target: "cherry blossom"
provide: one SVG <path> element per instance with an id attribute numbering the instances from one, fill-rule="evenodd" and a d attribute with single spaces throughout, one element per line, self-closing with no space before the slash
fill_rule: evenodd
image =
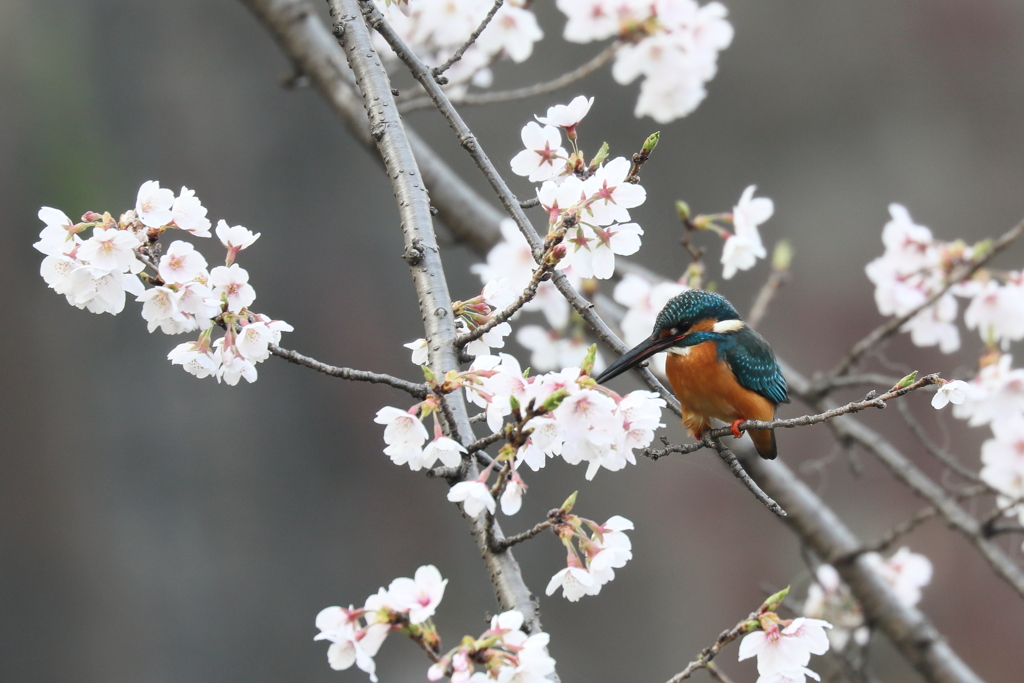
<path id="1" fill-rule="evenodd" d="M 952 403 L 956 405 L 963 403 L 970 388 L 966 382 L 959 380 L 954 380 L 941 385 L 932 399 L 931 403 L 934 408 L 939 409 L 945 407 L 948 403 Z"/>
<path id="2" fill-rule="evenodd" d="M 164 226 L 172 221 L 172 208 L 174 201 L 174 194 L 172 190 L 160 187 L 158 181 L 146 181 L 139 189 L 135 211 L 138 218 L 145 226 L 155 228 Z"/>
<path id="3" fill-rule="evenodd" d="M 738 657 L 740 661 L 756 656 L 760 680 L 783 680 L 790 679 L 802 682 L 807 674 L 816 680 L 818 676 L 806 668 L 811 656 L 824 654 L 829 649 L 829 642 L 824 630 L 832 625 L 822 620 L 799 617 L 780 630 L 777 624 L 772 624 L 768 630 L 754 631 L 746 635 L 741 642 Z"/>
<path id="4" fill-rule="evenodd" d="M 754 198 L 755 186 L 747 186 L 732 214 L 735 233 L 726 239 L 721 259 L 723 266 L 723 278 L 730 279 L 739 270 L 745 270 L 754 266 L 757 258 L 765 258 L 767 254 L 758 231 L 758 226 L 766 221 L 772 216 L 774 209 L 772 200 L 764 197 Z"/>
<path id="5" fill-rule="evenodd" d="M 175 365 L 182 365 L 187 372 L 199 378 L 210 376 L 215 376 L 220 364 L 219 358 L 200 342 L 185 342 L 172 349 L 167 358 Z"/>
<path id="6" fill-rule="evenodd" d="M 421 469 L 419 462 L 423 444 L 428 438 L 428 432 L 419 419 L 414 415 L 394 407 L 387 406 L 378 410 L 373 422 L 386 425 L 384 433 L 384 439 L 387 446 L 384 451 L 396 465 L 410 464 L 410 468 L 414 470 Z"/>
<path id="7" fill-rule="evenodd" d="M 253 362 L 240 354 L 235 346 L 224 343 L 225 337 L 213 342 L 219 353 L 220 366 L 217 371 L 216 376 L 218 383 L 222 382 L 234 387 L 243 378 L 250 383 L 256 381 L 258 373 Z"/>
<path id="8" fill-rule="evenodd" d="M 445 467 L 459 467 L 462 455 L 466 450 L 462 445 L 450 438 L 438 435 L 434 440 L 427 444 L 423 451 L 418 467 L 412 469 L 430 469 L 439 458 Z"/>
<path id="9" fill-rule="evenodd" d="M 434 565 L 426 565 L 418 568 L 413 579 L 407 578 L 397 578 L 389 584 L 388 592 L 395 610 L 408 613 L 411 624 L 419 624 L 433 615 L 443 596 L 447 580 L 442 578 L 440 573 Z"/>
<path id="10" fill-rule="evenodd" d="M 869 553 L 865 555 L 865 559 L 874 570 L 890 585 L 900 602 L 908 606 L 915 606 L 921 600 L 921 589 L 930 582 L 933 574 L 932 564 L 928 558 L 921 554 L 912 552 L 906 547 L 902 547 L 888 559 L 884 559 L 876 553 Z"/>
<path id="11" fill-rule="evenodd" d="M 571 141 L 576 138 L 576 127 L 588 113 L 594 101 L 593 97 L 588 98 L 582 95 L 576 97 L 566 105 L 556 105 L 549 107 L 545 117 L 536 117 L 537 121 L 543 124 L 564 129 Z"/>
<path id="12" fill-rule="evenodd" d="M 211 222 L 207 217 L 207 210 L 195 196 L 195 191 L 182 187 L 180 194 L 173 202 L 171 212 L 171 219 L 174 225 L 180 229 L 188 232 L 197 237 L 210 237 Z"/>
<path id="13" fill-rule="evenodd" d="M 565 170 L 565 161 L 568 157 L 568 153 L 561 145 L 561 137 L 558 128 L 549 125 L 541 126 L 534 122 L 530 122 L 522 129 L 521 136 L 525 149 L 517 154 L 511 161 L 511 170 L 519 176 L 527 176 L 531 182 L 542 182 L 558 176 Z"/>
<path id="14" fill-rule="evenodd" d="M 370 629 L 358 629 L 358 611 L 351 608 L 347 610 L 336 606 L 323 609 L 316 617 L 316 626 L 321 631 L 313 640 L 328 640 L 332 643 L 328 650 L 328 660 L 332 669 L 339 670 L 348 669 L 354 664 L 360 669 L 369 674 L 372 683 L 378 682 L 374 658 L 384 638 L 377 635 L 370 636 Z M 387 630 L 382 632 L 386 636 Z"/>
<path id="15" fill-rule="evenodd" d="M 260 319 L 242 326 L 235 340 L 235 347 L 242 356 L 253 362 L 262 362 L 270 356 L 269 346 L 280 342 L 282 332 L 288 332 L 293 331 L 293 327 L 287 323 L 279 320 Z"/>
<path id="16" fill-rule="evenodd" d="M 136 273 L 142 270 L 143 265 L 136 257 L 134 250 L 140 243 L 138 239 L 128 231 L 95 227 L 91 237 L 83 242 L 78 248 L 78 259 L 88 263 L 94 272 L 103 271 L 131 272 Z"/>
<path id="17" fill-rule="evenodd" d="M 588 589 L 595 585 L 594 579 L 588 571 L 579 565 L 579 561 L 572 554 L 571 558 L 575 563 L 568 566 L 556 573 L 549 582 L 545 591 L 546 595 L 551 595 L 561 587 L 563 597 L 572 602 L 577 602 L 583 595 L 588 594 Z"/>
<path id="18" fill-rule="evenodd" d="M 454 485 L 448 492 L 447 499 L 452 502 L 462 502 L 465 514 L 474 517 L 480 514 L 485 509 L 493 515 L 496 508 L 496 503 L 485 483 L 478 481 L 464 481 Z"/>
<path id="19" fill-rule="evenodd" d="M 228 251 L 225 263 L 229 266 L 232 264 L 238 252 L 247 248 L 253 244 L 261 235 L 261 233 L 255 233 L 240 225 L 233 226 L 229 227 L 225 220 L 220 220 L 215 230 L 218 238 Z"/>
<path id="20" fill-rule="evenodd" d="M 958 418 L 968 419 L 968 425 L 977 426 L 991 423 L 997 424 L 1018 419 L 1024 412 L 1024 369 L 1012 368 L 1013 358 L 1008 354 L 1002 354 L 997 361 L 988 363 L 982 367 L 977 376 L 968 383 L 969 387 L 962 403 L 953 407 L 953 415 Z"/>
<path id="21" fill-rule="evenodd" d="M 38 218 L 46 225 L 39 235 L 39 241 L 33 245 L 37 250 L 49 256 L 63 255 L 71 252 L 81 241 L 76 236 L 77 230 L 74 224 L 65 213 L 57 209 L 49 207 L 42 207 L 38 213 Z"/>
<path id="22" fill-rule="evenodd" d="M 864 622 L 863 612 L 852 596 L 848 587 L 842 582 L 836 568 L 827 564 L 821 564 L 815 572 L 815 580 L 808 586 L 808 594 L 802 609 L 803 616 L 826 620 L 834 626 L 826 632 L 831 646 L 839 651 L 845 649 L 851 638 L 860 646 L 867 644 L 870 633 Z"/>
<path id="23" fill-rule="evenodd" d="M 229 266 L 217 266 L 210 273 L 210 278 L 209 282 L 213 289 L 213 295 L 217 298 L 223 298 L 226 302 L 228 310 L 234 313 L 238 313 L 252 304 L 256 297 L 255 291 L 252 286 L 248 284 L 249 274 L 237 264 Z"/>
<path id="24" fill-rule="evenodd" d="M 501 507 L 503 514 L 510 516 L 515 514 L 521 509 L 522 503 L 522 497 L 527 487 L 518 473 L 514 468 L 500 498 Z"/>
<path id="25" fill-rule="evenodd" d="M 412 363 L 419 366 L 426 365 L 428 362 L 428 352 L 426 339 L 421 338 L 409 343 L 402 345 L 413 351 L 412 352 L 411 359 Z"/>
<path id="26" fill-rule="evenodd" d="M 1010 342 L 1024 339 L 1024 287 L 1016 281 L 1003 286 L 992 279 L 981 286 L 964 313 L 964 322 L 968 329 L 977 329 L 984 341 L 991 339 L 996 342 L 1003 342 L 1004 346 Z"/>
<path id="27" fill-rule="evenodd" d="M 174 241 L 160 259 L 158 272 L 163 281 L 169 284 L 190 282 L 202 274 L 207 269 L 207 263 L 205 259 L 195 248 L 191 243 L 180 241 Z"/>

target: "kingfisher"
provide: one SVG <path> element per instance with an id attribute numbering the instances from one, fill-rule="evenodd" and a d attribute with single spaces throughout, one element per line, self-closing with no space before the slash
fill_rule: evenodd
<path id="1" fill-rule="evenodd" d="M 692 288 L 670 300 L 658 315 L 650 337 L 623 355 L 595 379 L 600 383 L 615 377 L 657 353 L 667 351 L 666 374 L 682 408 L 683 424 L 693 436 L 699 439 L 712 427 L 711 418 L 730 424 L 735 438 L 742 436 L 737 426 L 745 420 L 772 421 L 779 403 L 789 403 L 787 384 L 773 353 L 765 339 L 742 320 L 734 307 L 722 295 Z M 750 430 L 749 434 L 760 457 L 773 460 L 778 454 L 773 430 Z"/>

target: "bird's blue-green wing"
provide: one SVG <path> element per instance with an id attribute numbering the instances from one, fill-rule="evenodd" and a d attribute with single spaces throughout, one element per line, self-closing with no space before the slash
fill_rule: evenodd
<path id="1" fill-rule="evenodd" d="M 747 326 L 735 333 L 729 334 L 725 342 L 719 344 L 719 351 L 736 376 L 740 385 L 763 396 L 776 404 L 789 402 L 787 384 L 769 345 L 758 333 Z"/>

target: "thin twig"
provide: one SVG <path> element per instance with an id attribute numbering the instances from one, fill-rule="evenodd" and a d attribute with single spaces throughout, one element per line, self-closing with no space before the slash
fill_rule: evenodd
<path id="1" fill-rule="evenodd" d="M 690 677 L 696 670 L 707 667 L 723 648 L 737 639 L 745 630 L 747 623 L 758 619 L 759 612 L 754 611 L 730 630 L 724 631 L 719 635 L 714 644 L 704 649 L 700 654 L 697 659 L 689 663 L 686 668 L 668 680 L 667 683 L 678 683 Z"/>
<path id="2" fill-rule="evenodd" d="M 271 354 L 282 358 L 290 362 L 308 367 L 324 374 L 348 380 L 384 384 L 388 385 L 406 392 L 415 398 L 422 399 L 426 398 L 428 390 L 426 385 L 415 383 L 388 375 L 342 367 L 332 366 L 292 350 L 285 349 L 275 344 L 270 344 L 268 348 Z"/>
<path id="3" fill-rule="evenodd" d="M 491 549 L 495 552 L 502 552 L 512 546 L 533 538 L 560 521 L 562 514 L 561 510 L 557 509 L 549 512 L 549 518 L 537 524 L 529 530 L 510 536 L 495 542 Z"/>
<path id="4" fill-rule="evenodd" d="M 898 410 L 909 428 L 925 447 L 927 451 L 941 463 L 960 476 L 975 483 L 983 483 L 981 477 L 975 472 L 961 464 L 954 455 L 940 448 L 932 442 L 924 428 L 914 416 L 906 403 L 898 403 Z M 988 491 L 993 489 L 986 484 Z"/>
<path id="5" fill-rule="evenodd" d="M 789 278 L 789 270 L 785 269 L 777 270 L 773 268 L 768 278 L 760 290 L 748 315 L 746 321 L 751 328 L 757 328 L 767 311 L 769 305 L 777 292 L 781 287 Z"/>
<path id="6" fill-rule="evenodd" d="M 783 510 L 781 506 L 762 490 L 741 465 L 733 452 L 718 439 L 706 434 L 703 440 L 706 446 L 715 449 L 719 456 L 737 479 L 764 505 L 772 512 L 779 517 L 785 517 L 787 513 Z"/>
<path id="7" fill-rule="evenodd" d="M 495 15 L 503 5 L 504 0 L 495 0 L 494 4 L 485 17 L 463 45 L 457 49 L 455 53 L 443 64 L 433 69 L 433 74 L 436 80 L 441 83 L 446 83 L 448 79 L 441 80 L 439 77 L 453 65 L 461 59 L 468 48 L 472 46 L 487 27 Z"/>
<path id="8" fill-rule="evenodd" d="M 455 106 L 476 106 L 507 102 L 541 95 L 557 91 L 585 77 L 599 69 L 611 59 L 622 44 L 616 41 L 579 67 L 549 81 L 511 90 L 467 94 L 450 100 Z M 401 103 L 398 108 L 404 113 L 432 106 L 432 97 L 417 97 Z"/>
<path id="9" fill-rule="evenodd" d="M 481 438 L 466 446 L 467 453 L 471 454 L 483 450 L 497 442 L 503 440 L 505 436 L 504 432 L 496 432 Z"/>
<path id="10" fill-rule="evenodd" d="M 520 207 L 526 209 L 535 207 L 540 205 L 540 199 L 536 197 L 532 198 L 519 201 Z"/>
<path id="11" fill-rule="evenodd" d="M 560 244 L 568 225 L 563 221 L 553 234 L 549 236 L 549 245 L 541 260 L 541 264 L 535 269 L 527 286 L 517 299 L 500 312 L 493 313 L 488 321 L 471 331 L 456 338 L 455 343 L 458 347 L 462 347 L 471 342 L 479 339 L 485 334 L 510 318 L 535 297 L 540 284 L 547 278 L 559 261 L 552 258 L 552 250 Z"/>
<path id="12" fill-rule="evenodd" d="M 738 425 L 739 431 L 759 430 L 808 426 L 828 421 L 843 415 L 862 411 L 871 408 L 884 408 L 888 401 L 928 385 L 938 383 L 938 375 L 932 374 L 919 379 L 908 386 L 891 390 L 882 395 L 861 401 L 854 402 L 816 414 L 793 418 L 768 421 L 747 420 Z M 670 454 L 688 454 L 709 446 L 706 437 L 703 441 L 682 445 L 668 445 L 662 449 L 647 448 L 642 455 L 655 460 Z M 708 430 L 704 435 L 713 439 L 733 434 L 731 426 Z"/>
<path id="13" fill-rule="evenodd" d="M 864 354 L 890 335 L 894 334 L 901 327 L 919 313 L 939 300 L 953 286 L 968 278 L 1007 247 L 1024 233 L 1024 222 L 1023 220 L 997 239 L 981 257 L 961 267 L 949 277 L 945 284 L 923 302 L 904 315 L 891 319 L 878 327 L 854 345 L 844 359 L 828 374 L 825 383 L 817 390 L 822 392 L 831 380 L 847 372 Z"/>

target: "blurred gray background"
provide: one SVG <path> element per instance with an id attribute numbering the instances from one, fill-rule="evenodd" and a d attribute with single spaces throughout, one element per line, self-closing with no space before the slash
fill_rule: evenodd
<path id="1" fill-rule="evenodd" d="M 314 91 L 280 88 L 289 66 L 260 24 L 238 3 L 227 0 L 3 0 L 0 4 L 0 281 L 5 321 L 0 401 L 0 680 L 5 682 L 157 683 L 366 681 L 362 671 L 331 672 L 312 620 L 324 606 L 354 603 L 420 565 L 434 562 L 451 581 L 437 617 L 446 646 L 482 629 L 494 597 L 464 523 L 442 484 L 390 464 L 373 416 L 382 404 L 405 405 L 405 396 L 390 389 L 346 383 L 273 359 L 259 366 L 259 382 L 233 388 L 195 379 L 163 359 L 180 340 L 146 332 L 135 303 L 117 317 L 79 312 L 46 288 L 38 273 L 38 207 L 119 212 L 133 205 L 141 181 L 194 188 L 213 218 L 248 226 L 264 235 L 241 259 L 258 291 L 257 309 L 296 326 L 283 343 L 326 361 L 418 378 L 402 344 L 422 334 L 390 190 L 374 159 L 353 141 Z M 494 160 L 508 160 L 519 148 L 519 127 L 546 107 L 584 92 L 598 99 L 581 132 L 591 150 L 603 139 L 625 154 L 660 127 L 662 142 L 643 175 L 649 201 L 634 214 L 647 233 L 638 260 L 672 278 L 685 265 L 672 201 L 685 198 L 698 213 L 729 210 L 748 183 L 776 201 L 776 215 L 762 230 L 767 243 L 788 237 L 797 251 L 792 275 L 761 328 L 778 353 L 805 373 L 830 368 L 850 344 L 880 322 L 863 266 L 882 251 L 880 235 L 890 201 L 902 202 L 941 238 L 996 236 L 1024 216 L 1024 4 L 1013 0 L 873 0 L 855 3 L 734 0 L 728 3 L 737 38 L 722 56 L 707 99 L 692 116 L 663 127 L 631 116 L 637 88 L 616 86 L 605 70 L 558 95 L 465 113 Z M 635 521 L 634 559 L 596 599 L 540 598 L 563 681 L 663 681 L 759 603 L 765 591 L 791 584 L 802 599 L 809 576 L 794 538 L 706 452 L 583 479 L 583 470 L 555 462 L 533 476 L 523 511 L 503 526 L 521 531 L 579 487 L 578 513 L 600 520 L 619 513 Z M 989 681 L 1020 681 L 1023 604 L 957 536 L 931 522 L 906 540 L 936 563 L 922 606 L 972 666 Z M 866 455 L 856 477 L 822 426 L 779 434 L 780 452 L 868 540 L 922 507 Z M 498 88 L 546 79 L 590 58 L 598 46 L 568 46 L 560 37 L 564 21 L 547 0 L 537 1 L 546 36 L 525 66 L 497 68 Z M 963 351 L 950 357 L 894 341 L 875 365 L 969 376 L 981 344 L 967 332 Z M 913 410 L 972 466 L 986 432 L 934 413 L 923 396 L 912 396 Z M 382 681 L 423 681 L 428 663 L 413 645 L 392 636 L 377 657 Z M 544 536 L 517 550 L 529 585 L 539 594 L 565 557 L 555 537 Z M 452 164 L 483 187 L 437 113 L 423 110 L 409 119 Z M 469 252 L 455 245 L 443 252 L 454 297 L 479 291 Z M 745 311 L 768 272 L 764 263 L 726 283 L 721 291 Z M 939 478 L 894 413 L 865 414 Z M 918 680 L 883 641 L 870 654 L 885 681 Z M 724 669 L 742 682 L 757 676 L 751 663 L 735 664 L 735 647 L 723 656 Z M 1024 247 L 1017 245 L 998 264 L 1019 268 Z M 1019 538 L 1003 541 L 1019 561 Z"/>

